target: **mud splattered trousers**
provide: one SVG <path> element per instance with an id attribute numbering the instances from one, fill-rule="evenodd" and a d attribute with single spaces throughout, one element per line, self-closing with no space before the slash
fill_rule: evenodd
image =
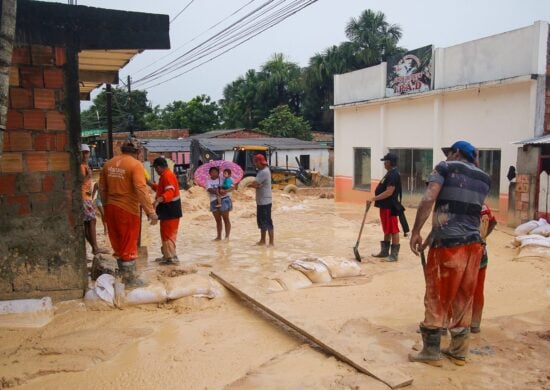
<path id="1" fill-rule="evenodd" d="M 472 317 L 471 324 L 472 327 L 480 327 L 481 320 L 484 303 L 484 287 L 485 277 L 487 266 L 479 269 L 476 287 L 474 294 L 473 303 Z"/>
<path id="2" fill-rule="evenodd" d="M 135 260 L 138 256 L 138 243 L 140 224 L 139 215 L 135 215 L 119 207 L 108 204 L 105 207 L 105 219 L 108 229 L 108 234 L 115 257 L 123 261 L 130 261 Z"/>
<path id="3" fill-rule="evenodd" d="M 477 282 L 480 263 L 482 255 L 482 247 L 480 243 L 469 244 L 449 247 L 430 248 L 425 271 L 426 281 L 426 289 L 424 301 L 425 311 L 424 326 L 428 328 L 438 328 L 442 327 L 457 328 L 469 328 L 472 318 L 472 311 L 474 294 Z M 452 313 L 452 318 L 449 318 L 449 313 Z"/>
<path id="4" fill-rule="evenodd" d="M 176 242 L 180 218 L 175 218 L 173 219 L 160 220 L 160 231 L 162 243 L 161 250 L 164 258 L 171 258 L 176 257 Z"/>

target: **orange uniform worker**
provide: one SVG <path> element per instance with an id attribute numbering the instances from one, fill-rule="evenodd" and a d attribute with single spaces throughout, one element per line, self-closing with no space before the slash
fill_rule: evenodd
<path id="1" fill-rule="evenodd" d="M 162 157 L 158 157 L 153 161 L 153 166 L 160 177 L 158 184 L 151 184 L 151 186 L 156 192 L 156 197 L 153 205 L 156 209 L 156 212 L 160 221 L 160 229 L 162 244 L 161 249 L 163 257 L 157 259 L 163 265 L 177 264 L 179 261 L 176 252 L 176 242 L 180 218 L 182 217 L 182 210 L 180 196 L 179 184 L 175 175 L 168 167 L 167 161 Z"/>
<path id="2" fill-rule="evenodd" d="M 138 239 L 140 227 L 140 205 L 142 206 L 152 225 L 156 224 L 158 219 L 149 197 L 142 164 L 136 159 L 139 149 L 128 141 L 121 148 L 122 154 L 115 157 L 106 162 L 102 169 L 99 184 L 101 197 L 105 207 L 105 216 L 108 229 L 108 235 L 116 257 L 118 261 L 119 269 L 123 283 L 133 286 L 144 284 L 136 276 L 136 259 L 138 255 Z"/>

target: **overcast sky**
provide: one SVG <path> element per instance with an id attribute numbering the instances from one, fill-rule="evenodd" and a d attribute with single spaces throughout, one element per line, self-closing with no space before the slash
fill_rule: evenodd
<path id="1" fill-rule="evenodd" d="M 412 49 L 432 44 L 438 47 L 444 47 L 530 25 L 537 20 L 550 21 L 550 0 L 393 0 L 319 0 L 313 4 L 279 24 L 220 57 L 178 78 L 160 86 L 148 89 L 149 101 L 162 107 L 175 100 L 188 100 L 200 94 L 210 95 L 215 101 L 222 98 L 223 88 L 249 69 L 258 69 L 275 53 L 283 53 L 287 58 L 303 67 L 308 65 L 309 58 L 331 46 L 346 40 L 344 30 L 351 17 L 357 17 L 367 8 L 385 13 L 388 22 L 401 25 L 403 37 L 399 45 Z M 119 73 L 124 81 L 128 74 L 135 80 L 147 73 L 138 71 L 149 64 L 156 64 L 145 71 L 153 70 L 177 56 L 162 58 L 187 42 L 176 54 L 180 54 L 207 39 L 231 22 L 236 20 L 236 16 L 202 36 L 197 36 L 251 0 L 195 0 L 170 25 L 171 50 L 148 50 L 137 56 Z M 79 5 L 152 13 L 168 14 L 172 20 L 191 0 L 77 0 Z M 242 16 L 267 0 L 255 0 L 238 14 Z"/>

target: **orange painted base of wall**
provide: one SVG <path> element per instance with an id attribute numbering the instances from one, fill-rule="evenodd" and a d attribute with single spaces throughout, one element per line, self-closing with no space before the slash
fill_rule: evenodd
<path id="1" fill-rule="evenodd" d="M 353 189 L 353 181 L 351 177 L 336 176 L 334 186 L 335 201 L 340 202 L 359 203 L 363 203 L 368 199 L 374 195 L 374 191 L 380 180 L 371 180 L 371 191 Z M 499 210 L 494 212 L 495 216 L 500 223 L 506 223 L 508 220 L 508 194 L 500 194 L 499 199 Z"/>

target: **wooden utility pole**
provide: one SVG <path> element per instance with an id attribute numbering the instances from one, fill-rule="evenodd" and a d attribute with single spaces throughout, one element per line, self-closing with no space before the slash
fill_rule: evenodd
<path id="1" fill-rule="evenodd" d="M 4 148 L 3 143 L 4 133 L 6 129 L 7 115 L 9 103 L 9 82 L 10 68 L 12 61 L 12 54 L 14 41 L 16 22 L 16 6 L 17 0 L 0 0 L 1 11 L 0 22 L 0 158 Z"/>
<path id="2" fill-rule="evenodd" d="M 106 93 L 107 115 L 108 139 L 108 157 L 109 159 L 113 158 L 114 154 L 113 145 L 113 134 L 112 111 L 112 91 L 111 84 L 106 84 Z"/>

